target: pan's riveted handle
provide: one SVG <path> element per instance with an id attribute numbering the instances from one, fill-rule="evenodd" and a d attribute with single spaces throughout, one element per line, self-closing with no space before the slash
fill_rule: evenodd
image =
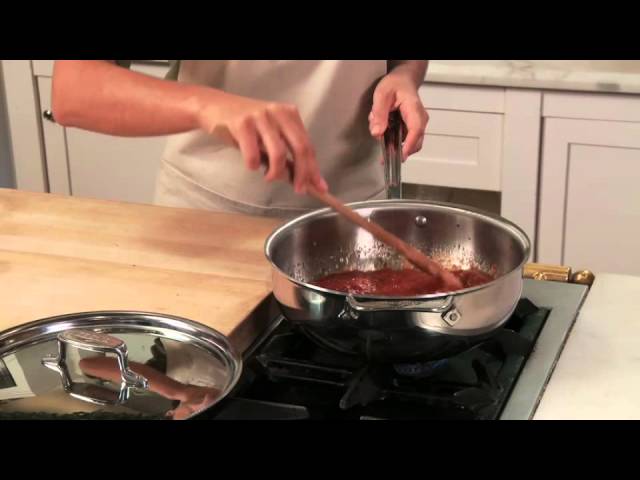
<path id="1" fill-rule="evenodd" d="M 361 301 L 352 296 L 347 296 L 344 309 L 343 314 L 355 319 L 362 313 L 380 312 L 389 311 L 409 311 L 425 313 L 439 313 L 446 324 L 452 326 L 458 322 L 461 318 L 460 312 L 455 308 L 454 301 L 455 297 L 451 294 L 440 301 L 434 300 L 381 300 Z"/>

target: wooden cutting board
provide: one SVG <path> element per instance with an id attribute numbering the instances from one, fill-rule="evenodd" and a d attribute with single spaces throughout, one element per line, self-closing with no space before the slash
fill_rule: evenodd
<path id="1" fill-rule="evenodd" d="M 123 203 L 0 189 L 0 331 L 34 320 L 67 313 L 103 310 L 134 310 L 173 314 L 203 323 L 230 337 L 239 348 L 245 348 L 261 328 L 252 314 L 270 293 L 270 267 L 263 254 L 264 240 L 281 222 L 277 220 L 223 213 Z"/>

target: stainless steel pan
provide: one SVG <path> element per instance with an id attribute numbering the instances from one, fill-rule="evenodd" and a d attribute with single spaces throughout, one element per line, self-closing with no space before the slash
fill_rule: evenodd
<path id="1" fill-rule="evenodd" d="M 521 295 L 523 267 L 529 256 L 530 243 L 525 233 L 518 227 L 504 218 L 466 207 L 442 203 L 401 200 L 384 200 L 355 203 L 349 206 L 448 266 L 495 268 L 498 278 L 482 286 L 447 293 L 405 298 L 351 295 L 318 287 L 311 283 L 318 278 L 337 271 L 356 269 L 364 270 L 399 265 L 400 259 L 386 246 L 378 242 L 368 233 L 354 226 L 328 209 L 319 210 L 299 217 L 279 228 L 266 240 L 265 253 L 272 265 L 273 291 L 285 317 L 322 345 L 346 353 L 363 356 L 372 361 L 389 362 L 435 359 L 455 354 L 487 338 L 510 317 Z"/>

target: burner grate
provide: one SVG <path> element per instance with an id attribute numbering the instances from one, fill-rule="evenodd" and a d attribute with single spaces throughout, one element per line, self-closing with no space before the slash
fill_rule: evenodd
<path id="1" fill-rule="evenodd" d="M 245 384 L 236 396 L 244 401 L 256 401 L 299 406 L 309 418 L 346 419 L 493 419 L 498 418 L 547 318 L 549 311 L 537 307 L 527 299 L 522 299 L 511 317 L 500 332 L 485 342 L 457 356 L 432 362 L 390 365 L 368 365 L 356 358 L 321 348 L 283 321 L 271 336 L 246 363 Z"/>

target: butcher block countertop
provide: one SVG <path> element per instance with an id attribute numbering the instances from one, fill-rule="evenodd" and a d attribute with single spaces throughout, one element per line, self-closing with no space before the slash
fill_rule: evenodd
<path id="1" fill-rule="evenodd" d="M 123 203 L 0 189 L 0 331 L 31 321 L 62 314 L 104 310 L 133 310 L 176 315 L 208 325 L 226 335 L 239 350 L 244 350 L 266 325 L 268 315 L 256 313 L 256 309 L 270 308 L 270 267 L 263 253 L 265 239 L 282 221 L 231 214 Z"/>

